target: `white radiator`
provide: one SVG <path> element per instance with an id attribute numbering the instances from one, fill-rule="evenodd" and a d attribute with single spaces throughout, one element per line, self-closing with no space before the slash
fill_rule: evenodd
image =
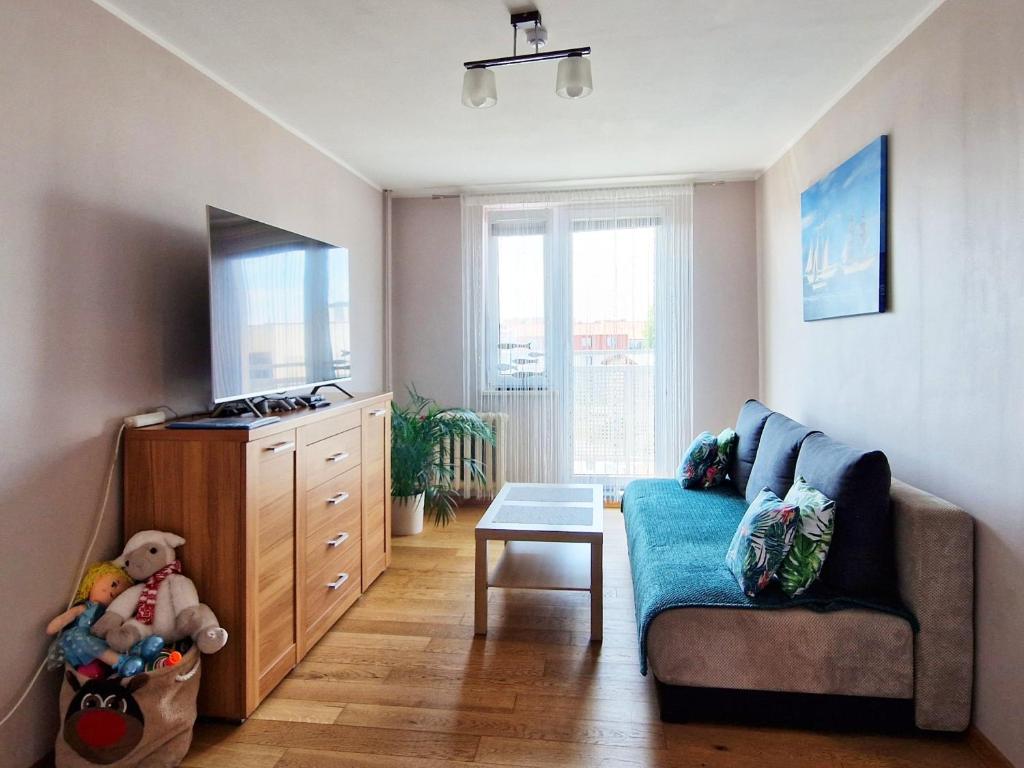
<path id="1" fill-rule="evenodd" d="M 453 440 L 449 448 L 452 461 L 455 465 L 455 475 L 453 489 L 464 498 L 489 498 L 495 496 L 505 483 L 508 415 L 504 413 L 479 413 L 478 416 L 493 430 L 496 442 L 492 445 L 478 438 L 469 438 L 459 441 Z M 473 476 L 463 462 L 463 458 L 474 458 L 480 461 L 487 483 L 483 484 Z"/>

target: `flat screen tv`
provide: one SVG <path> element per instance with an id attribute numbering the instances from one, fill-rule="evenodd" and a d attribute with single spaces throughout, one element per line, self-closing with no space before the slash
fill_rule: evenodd
<path id="1" fill-rule="evenodd" d="M 351 379 L 349 258 L 347 249 L 288 231 L 223 210 L 208 206 L 211 346 L 213 401 L 217 403 L 344 381 Z"/>

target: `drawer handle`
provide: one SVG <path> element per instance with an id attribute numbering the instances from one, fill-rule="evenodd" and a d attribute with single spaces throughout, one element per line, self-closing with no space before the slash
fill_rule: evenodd
<path id="1" fill-rule="evenodd" d="M 336 590 L 340 588 L 349 578 L 349 573 L 340 573 L 336 581 L 331 582 L 326 585 L 328 589 L 332 590 Z"/>
<path id="2" fill-rule="evenodd" d="M 346 459 L 350 456 L 349 452 L 343 451 L 331 455 L 326 457 L 326 461 L 330 463 L 336 463 L 342 461 Z"/>
<path id="3" fill-rule="evenodd" d="M 341 532 L 335 537 L 326 541 L 327 546 L 332 548 L 336 548 L 349 539 L 349 532 Z"/>
<path id="4" fill-rule="evenodd" d="M 371 417 L 383 416 L 386 412 L 385 409 L 375 409 L 368 412 Z"/>
<path id="5" fill-rule="evenodd" d="M 342 491 L 326 500 L 329 505 L 336 505 L 341 503 L 347 500 L 351 495 L 347 492 Z"/>
<path id="6" fill-rule="evenodd" d="M 276 454 L 291 450 L 295 448 L 295 443 L 292 441 L 285 441 L 276 443 L 265 448 L 265 451 Z"/>

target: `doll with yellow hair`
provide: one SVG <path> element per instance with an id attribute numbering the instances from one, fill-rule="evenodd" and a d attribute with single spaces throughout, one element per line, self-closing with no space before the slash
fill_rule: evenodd
<path id="1" fill-rule="evenodd" d="M 143 671 L 145 661 L 136 653 L 120 654 L 109 648 L 104 640 L 90 633 L 91 627 L 115 598 L 133 584 L 132 579 L 124 569 L 112 562 L 96 562 L 87 569 L 76 593 L 74 605 L 50 621 L 46 630 L 48 636 L 58 635 L 54 649 L 56 657 L 77 668 L 80 674 L 93 678 L 100 674 L 96 661 L 101 661 L 126 678 Z"/>

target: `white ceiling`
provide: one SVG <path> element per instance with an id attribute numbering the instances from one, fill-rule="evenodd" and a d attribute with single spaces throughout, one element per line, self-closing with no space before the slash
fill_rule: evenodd
<path id="1" fill-rule="evenodd" d="M 941 0 L 578 0 L 538 0 L 552 49 L 591 44 L 594 94 L 573 102 L 554 95 L 555 61 L 497 69 L 498 105 L 488 110 L 471 110 L 461 105 L 462 61 L 510 54 L 512 33 L 504 0 L 96 0 L 378 186 L 407 193 L 544 181 L 695 174 L 715 177 L 750 176 L 766 167 L 860 76 L 940 4 Z"/>

